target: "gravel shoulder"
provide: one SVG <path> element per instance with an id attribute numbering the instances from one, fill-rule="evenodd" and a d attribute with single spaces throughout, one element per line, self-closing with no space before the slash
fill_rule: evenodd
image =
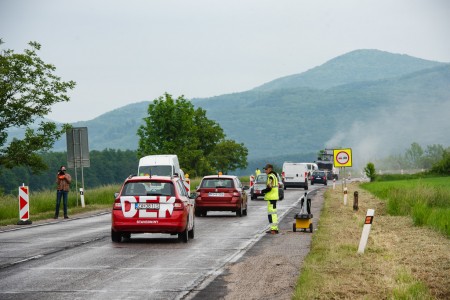
<path id="1" fill-rule="evenodd" d="M 279 224 L 280 234 L 276 235 L 266 234 L 236 262 L 227 267 L 225 271 L 192 298 L 196 300 L 212 299 L 291 299 L 304 259 L 309 252 L 313 233 L 300 231 L 293 232 L 294 215 L 300 211 L 300 207 L 295 207 L 285 215 Z M 317 230 L 320 214 L 323 203 L 323 196 L 325 189 L 318 189 L 311 198 L 311 211 L 313 215 L 313 221 L 314 231 Z"/>

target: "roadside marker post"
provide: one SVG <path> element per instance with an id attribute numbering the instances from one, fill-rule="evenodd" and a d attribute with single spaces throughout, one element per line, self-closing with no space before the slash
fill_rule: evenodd
<path id="1" fill-rule="evenodd" d="M 348 195 L 347 187 L 344 187 L 344 205 L 347 205 L 347 201 Z"/>
<path id="2" fill-rule="evenodd" d="M 335 190 L 336 182 L 335 178 L 333 178 L 333 190 Z"/>
<path id="3" fill-rule="evenodd" d="M 80 196 L 80 198 L 81 204 L 83 208 L 85 207 L 84 194 L 84 190 L 83 188 L 79 188 Z"/>
<path id="4" fill-rule="evenodd" d="M 374 214 L 374 209 L 368 209 L 366 215 L 363 229 L 360 242 L 359 244 L 358 253 L 364 253 L 365 247 L 366 247 L 370 231 L 373 220 Z"/>
<path id="5" fill-rule="evenodd" d="M 355 190 L 354 195 L 353 210 L 356 211 L 358 211 L 359 207 L 358 195 L 358 191 L 356 191 Z"/>
<path id="6" fill-rule="evenodd" d="M 28 225 L 32 223 L 32 222 L 29 218 L 29 188 L 23 184 L 23 185 L 19 187 L 19 220 L 17 224 L 20 225 Z"/>
<path id="7" fill-rule="evenodd" d="M 252 174 L 250 177 L 250 186 L 251 188 L 254 184 L 255 178 Z"/>

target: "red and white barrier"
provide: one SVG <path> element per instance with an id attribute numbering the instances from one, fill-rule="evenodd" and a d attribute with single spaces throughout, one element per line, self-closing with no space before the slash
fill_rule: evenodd
<path id="1" fill-rule="evenodd" d="M 19 215 L 20 221 L 28 221 L 29 217 L 29 191 L 28 186 L 23 186 L 19 187 Z"/>
<path id="2" fill-rule="evenodd" d="M 190 184 L 191 182 L 189 178 L 185 178 L 185 180 L 183 182 L 187 192 L 190 193 Z"/>
<path id="3" fill-rule="evenodd" d="M 251 175 L 250 178 L 250 186 L 251 188 L 254 184 L 255 180 L 255 176 Z"/>

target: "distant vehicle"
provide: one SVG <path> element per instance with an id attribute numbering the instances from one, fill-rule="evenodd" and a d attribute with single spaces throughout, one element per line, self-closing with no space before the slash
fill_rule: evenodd
<path id="1" fill-rule="evenodd" d="M 190 191 L 190 180 L 186 180 L 185 175 L 183 171 L 180 167 L 179 162 L 177 155 L 169 154 L 165 154 L 163 155 L 150 155 L 140 158 L 138 168 L 138 175 L 143 176 L 168 176 L 172 177 L 177 176 L 182 180 L 185 187 L 188 192 Z"/>
<path id="2" fill-rule="evenodd" d="M 204 176 L 196 192 L 195 207 L 195 214 L 197 217 L 202 216 L 206 216 L 208 211 L 228 211 L 235 212 L 237 217 L 247 216 L 247 194 L 248 186 L 243 186 L 241 182 L 237 176 L 229 175 L 210 175 L 208 176 Z"/>
<path id="3" fill-rule="evenodd" d="M 251 200 L 254 200 L 265 195 L 266 194 L 261 191 L 266 188 L 267 178 L 267 174 L 261 174 L 256 177 L 254 185 L 250 188 L 250 192 Z M 284 198 L 284 184 L 282 179 L 280 175 L 277 173 L 279 192 L 279 200 L 283 200 Z"/>
<path id="4" fill-rule="evenodd" d="M 181 179 L 177 177 L 145 176 L 130 176 L 124 182 L 119 193 L 116 193 L 112 211 L 111 236 L 112 241 L 117 243 L 121 242 L 123 238 L 131 238 L 131 234 L 146 233 L 165 233 L 173 235 L 178 235 L 179 240 L 187 242 L 189 238 L 194 238 L 194 199 L 189 197 Z"/>
<path id="5" fill-rule="evenodd" d="M 283 167 L 282 175 L 284 182 L 284 189 L 291 187 L 297 187 L 304 188 L 304 190 L 308 190 L 308 174 L 311 174 L 307 163 L 284 162 Z"/>
<path id="6" fill-rule="evenodd" d="M 160 176 L 171 176 L 169 177 L 178 176 L 184 181 L 184 172 L 180 169 L 179 161 L 177 155 L 150 155 L 140 158 L 139 162 L 138 171 L 138 175 L 143 176 L 143 175 Z"/>
<path id="7" fill-rule="evenodd" d="M 311 185 L 313 185 L 316 183 L 320 183 L 326 185 L 327 185 L 327 173 L 324 171 L 315 171 L 311 174 L 310 179 Z"/>
<path id="8" fill-rule="evenodd" d="M 330 180 L 334 179 L 338 181 L 339 173 L 339 169 L 334 167 L 333 149 L 325 149 L 318 152 L 318 159 L 316 162 L 319 170 L 325 171 L 327 175 L 327 179 Z"/>

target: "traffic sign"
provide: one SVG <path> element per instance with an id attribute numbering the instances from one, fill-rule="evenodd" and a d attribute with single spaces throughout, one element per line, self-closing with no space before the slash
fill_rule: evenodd
<path id="1" fill-rule="evenodd" d="M 335 149 L 333 150 L 334 162 L 334 166 L 337 167 L 351 167 L 352 165 L 352 152 L 350 148 L 346 149 Z"/>
<path id="2" fill-rule="evenodd" d="M 19 188 L 19 214 L 20 220 L 25 221 L 29 219 L 29 203 L 28 190 L 28 186 L 22 186 L 20 187 Z"/>

